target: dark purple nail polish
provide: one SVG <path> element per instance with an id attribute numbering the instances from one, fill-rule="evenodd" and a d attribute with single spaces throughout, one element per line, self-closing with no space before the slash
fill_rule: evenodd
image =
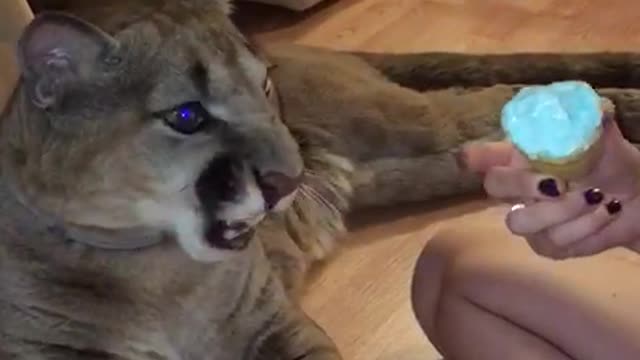
<path id="1" fill-rule="evenodd" d="M 560 192 L 557 183 L 554 179 L 549 178 L 541 181 L 538 185 L 538 190 L 543 194 L 550 197 L 556 197 L 560 196 Z"/>
<path id="2" fill-rule="evenodd" d="M 584 193 L 584 197 L 588 205 L 596 205 L 601 203 L 604 199 L 604 194 L 600 191 L 602 190 L 595 188 L 593 188 L 588 190 Z"/>
<path id="3" fill-rule="evenodd" d="M 610 215 L 614 215 L 618 213 L 622 210 L 622 205 L 620 201 L 617 200 L 613 200 L 607 204 L 606 207 L 607 210 Z"/>

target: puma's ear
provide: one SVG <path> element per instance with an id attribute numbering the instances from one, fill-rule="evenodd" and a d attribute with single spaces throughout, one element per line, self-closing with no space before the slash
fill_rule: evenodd
<path id="1" fill-rule="evenodd" d="M 45 108 L 49 107 L 58 102 L 68 86 L 76 81 L 89 79 L 93 77 L 95 71 L 99 71 L 101 63 L 112 63 L 120 60 L 112 55 L 119 45 L 116 40 L 96 27 L 73 16 L 53 12 L 39 14 L 27 27 L 18 42 L 18 58 L 22 73 L 28 85 L 32 91 L 32 97 L 36 105 Z"/>

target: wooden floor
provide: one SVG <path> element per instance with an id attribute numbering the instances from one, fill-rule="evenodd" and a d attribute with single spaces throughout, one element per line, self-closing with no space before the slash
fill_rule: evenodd
<path id="1" fill-rule="evenodd" d="M 331 1 L 311 12 L 301 15 L 260 6 L 240 6 L 239 24 L 262 41 L 288 41 L 337 49 L 353 49 L 396 52 L 412 52 L 430 50 L 443 50 L 479 52 L 628 50 L 640 49 L 640 1 L 632 0 L 339 0 Z M 411 314 L 408 298 L 412 266 L 420 250 L 440 221 L 460 213 L 482 207 L 483 203 L 467 203 L 439 210 L 427 211 L 392 222 L 383 222 L 357 230 L 349 241 L 357 245 L 342 254 L 325 269 L 313 284 L 305 306 L 338 343 L 347 360 L 431 360 L 440 358 L 419 331 Z M 253 11 L 254 16 L 244 16 Z"/>

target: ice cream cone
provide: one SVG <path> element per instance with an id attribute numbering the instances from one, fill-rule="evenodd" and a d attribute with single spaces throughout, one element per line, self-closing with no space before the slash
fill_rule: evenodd
<path id="1" fill-rule="evenodd" d="M 548 174 L 567 181 L 577 180 L 589 174 L 601 157 L 604 148 L 602 139 L 603 127 L 602 122 L 605 116 L 613 112 L 614 105 L 610 100 L 601 98 L 598 106 L 598 96 L 586 83 L 568 82 L 563 84 L 551 85 L 547 87 L 536 86 L 512 101 L 525 101 L 525 106 L 514 111 L 513 107 L 522 105 L 513 103 L 504 116 L 511 121 L 509 129 L 505 129 L 508 135 L 513 135 L 514 131 L 519 132 L 520 143 L 513 141 L 516 148 L 528 159 L 529 163 L 534 170 L 541 173 Z M 547 120 L 555 115 L 553 111 L 561 112 L 564 123 L 560 124 L 560 136 L 554 139 L 567 139 L 567 143 L 548 141 L 549 137 L 554 135 L 554 124 Z M 554 103 L 549 100 L 549 96 L 563 96 L 565 101 L 573 106 L 572 110 L 562 109 L 561 100 Z M 564 150 L 557 149 L 572 149 L 568 155 L 560 155 Z M 570 118 L 575 114 L 582 117 L 577 120 Z M 539 107 L 550 103 L 554 105 L 546 108 Z M 538 126 L 539 122 L 546 122 L 543 126 Z M 562 114 L 563 110 L 573 115 Z M 560 95 L 556 94 L 552 95 L 554 91 L 559 91 Z M 572 121 L 584 121 L 577 124 Z M 538 114 L 530 117 L 531 113 Z M 542 115 L 536 113 L 542 111 Z M 528 147 L 529 152 L 525 151 Z"/>
<path id="2" fill-rule="evenodd" d="M 600 159 L 604 148 L 602 138 L 603 128 L 601 124 L 589 143 L 583 150 L 570 155 L 561 159 L 530 159 L 529 162 L 533 169 L 539 172 L 551 175 L 567 181 L 577 180 L 589 174 Z M 614 105 L 609 99 L 603 98 L 601 101 L 601 118 L 604 119 L 607 115 L 614 112 Z"/>
<path id="3" fill-rule="evenodd" d="M 529 163 L 534 170 L 541 173 L 551 175 L 566 181 L 573 181 L 584 177 L 589 174 L 601 156 L 603 147 L 600 137 L 601 131 L 600 129 L 598 136 L 591 145 L 584 150 L 580 152 L 561 159 L 529 159 Z"/>

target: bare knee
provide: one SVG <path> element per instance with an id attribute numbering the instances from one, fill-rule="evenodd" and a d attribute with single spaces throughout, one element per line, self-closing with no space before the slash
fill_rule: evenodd
<path id="1" fill-rule="evenodd" d="M 439 309 L 443 306 L 443 302 L 450 298 L 447 293 L 455 286 L 451 283 L 453 279 L 449 275 L 455 266 L 458 257 L 462 255 L 465 243 L 474 240 L 462 231 L 457 231 L 454 226 L 449 226 L 436 233 L 428 242 L 418 259 L 416 264 L 412 282 L 411 297 L 415 316 L 426 335 L 435 346 L 439 348 L 439 343 L 437 331 Z"/>
<path id="2" fill-rule="evenodd" d="M 477 283 L 477 273 L 495 260 L 494 253 L 498 251 L 503 252 L 510 243 L 514 244 L 503 224 L 504 215 L 502 209 L 491 209 L 465 216 L 448 222 L 427 243 L 416 264 L 412 285 L 412 303 L 415 315 L 423 330 L 434 345 L 439 349 L 441 342 L 438 338 L 438 323 L 444 323 L 449 321 L 440 309 L 451 306 L 462 293 L 461 289 L 466 288 L 469 283 L 473 284 Z M 466 291 L 466 296 L 474 297 L 474 291 Z"/>

